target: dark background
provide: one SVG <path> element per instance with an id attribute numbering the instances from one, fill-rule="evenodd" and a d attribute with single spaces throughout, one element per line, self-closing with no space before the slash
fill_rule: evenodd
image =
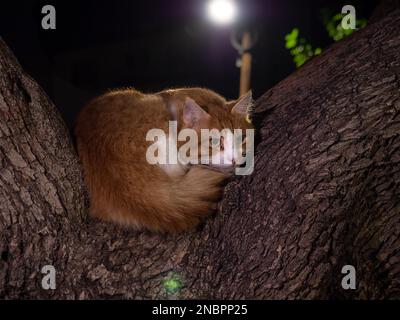
<path id="1" fill-rule="evenodd" d="M 0 5 L 0 34 L 13 51 L 24 68 L 44 89 L 60 110 L 69 127 L 72 127 L 78 111 L 90 99 L 108 89 L 130 86 L 145 92 L 154 92 L 168 87 L 191 86 L 201 86 L 210 88 L 229 98 L 237 98 L 240 70 L 235 66 L 237 55 L 230 42 L 231 28 L 211 24 L 205 13 L 206 0 L 196 0 L 133 1 L 129 0 L 99 1 L 88 0 L 84 1 L 3 1 Z M 285 47 L 284 36 L 295 27 L 300 28 L 300 34 L 316 47 L 326 48 L 333 41 L 329 38 L 322 21 L 321 11 L 325 9 L 337 14 L 345 4 L 355 5 L 357 18 L 368 18 L 379 1 L 351 1 L 237 0 L 240 7 L 238 29 L 245 25 L 258 30 L 258 42 L 253 51 L 252 89 L 256 98 L 295 70 L 289 51 Z M 56 7 L 56 30 L 42 30 L 41 25 L 41 9 L 46 3 Z"/>

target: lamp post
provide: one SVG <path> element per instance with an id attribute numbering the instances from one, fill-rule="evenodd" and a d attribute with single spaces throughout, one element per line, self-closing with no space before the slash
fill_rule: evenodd
<path id="1" fill-rule="evenodd" d="M 251 46 L 251 37 L 249 31 L 244 31 L 242 37 L 241 45 L 241 49 L 239 52 L 241 56 L 239 66 L 240 64 L 240 83 L 239 96 L 243 95 L 250 90 L 251 70 L 251 63 L 252 57 L 250 52 L 248 51 Z"/>
<path id="2" fill-rule="evenodd" d="M 240 75 L 239 96 L 240 96 L 246 93 L 250 90 L 251 68 L 252 56 L 249 50 L 252 48 L 256 41 L 256 37 L 252 35 L 249 30 L 245 30 L 241 35 L 241 39 L 239 42 L 234 31 L 232 31 L 231 40 L 232 45 L 237 51 L 240 57 L 237 61 L 237 66 L 240 67 Z M 210 0 L 208 3 L 208 14 L 211 20 L 220 25 L 228 25 L 233 23 L 237 15 L 237 8 L 235 2 L 232 0 Z"/>

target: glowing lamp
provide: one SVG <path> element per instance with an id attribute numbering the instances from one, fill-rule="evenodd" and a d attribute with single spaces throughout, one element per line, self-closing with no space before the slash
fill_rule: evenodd
<path id="1" fill-rule="evenodd" d="M 236 16 L 237 12 L 237 8 L 235 5 L 234 1 L 230 0 L 212 0 L 208 2 L 207 10 L 208 15 L 212 21 L 218 24 L 222 25 L 226 25 L 232 23 Z"/>

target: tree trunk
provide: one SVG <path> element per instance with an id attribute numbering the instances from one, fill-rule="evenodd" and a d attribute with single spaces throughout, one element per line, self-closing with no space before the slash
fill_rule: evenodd
<path id="1" fill-rule="evenodd" d="M 400 11 L 398 10 L 332 46 L 258 99 L 254 119 L 260 137 L 256 148 L 255 171 L 251 176 L 237 177 L 227 185 L 219 213 L 195 231 L 173 236 L 167 236 L 121 229 L 113 225 L 86 218 L 87 201 L 79 164 L 69 135 L 56 109 L 36 83 L 23 72 L 4 42 L 0 43 L 0 298 L 179 298 L 318 299 L 339 298 L 365 299 L 400 298 Z M 343 265 L 354 265 L 356 272 L 357 290 L 344 290 L 341 286 Z M 43 290 L 41 269 L 45 265 L 53 265 L 56 270 L 56 289 Z"/>

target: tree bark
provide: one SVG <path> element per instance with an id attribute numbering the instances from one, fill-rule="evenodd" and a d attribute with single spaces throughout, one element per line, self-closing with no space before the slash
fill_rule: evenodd
<path id="1" fill-rule="evenodd" d="M 400 21 L 400 11 L 398 10 L 334 45 L 263 95 L 257 102 L 254 120 L 259 133 L 254 172 L 251 176 L 238 177 L 228 184 L 218 214 L 196 230 L 178 235 L 161 235 L 124 229 L 86 217 L 87 202 L 80 166 L 69 135 L 56 109 L 36 83 L 25 74 L 5 44 L 0 41 L 0 298 L 64 298 L 75 299 L 98 298 L 126 298 L 309 299 L 367 299 L 400 298 Z M 353 265 L 356 270 L 357 290 L 344 290 L 341 285 L 343 265 Z M 43 265 L 53 265 L 56 270 L 56 290 L 44 290 L 41 285 Z"/>

